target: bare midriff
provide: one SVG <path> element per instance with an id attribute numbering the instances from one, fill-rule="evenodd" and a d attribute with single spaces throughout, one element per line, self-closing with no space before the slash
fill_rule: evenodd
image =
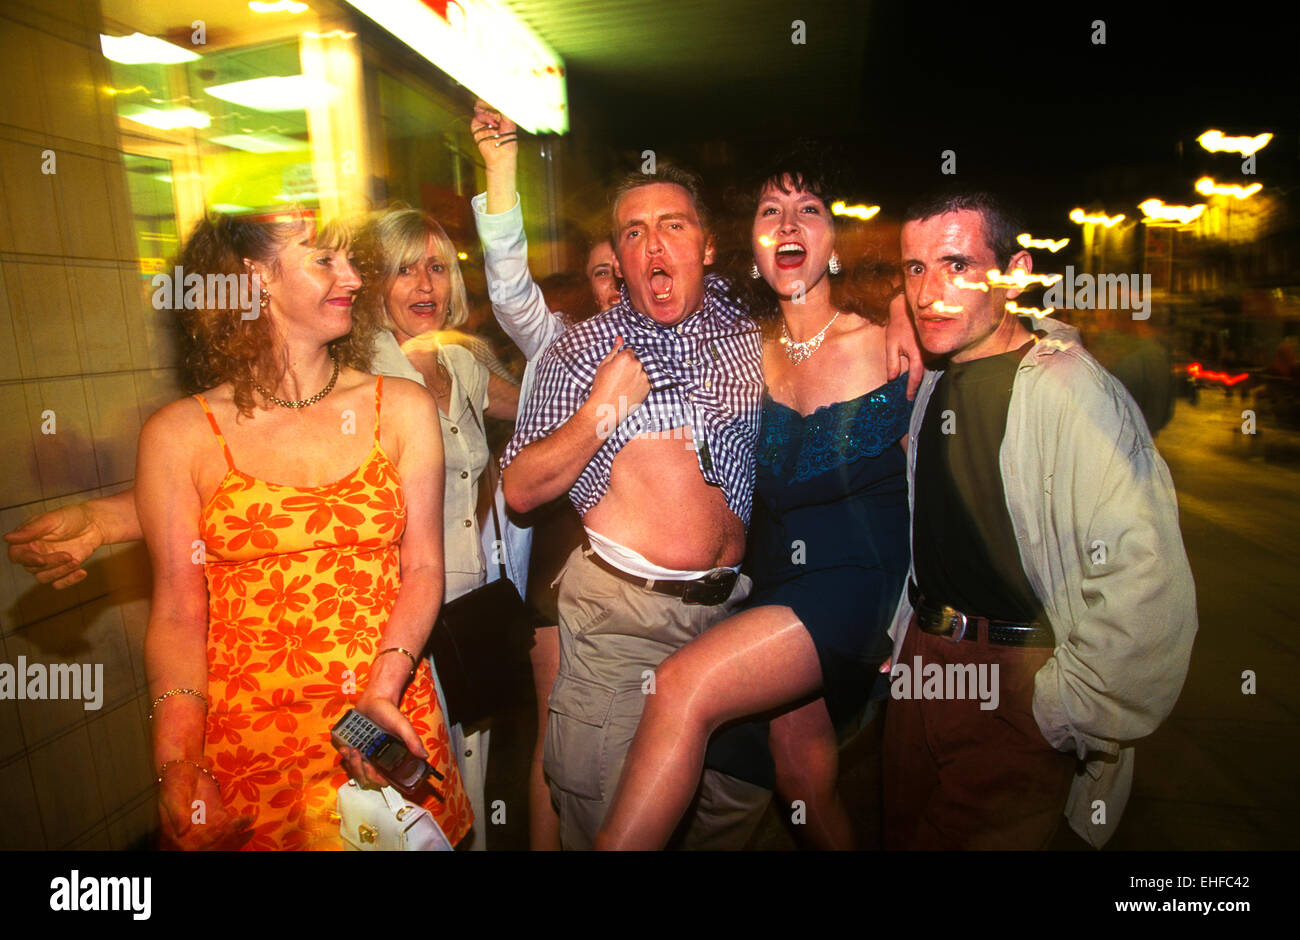
<path id="1" fill-rule="evenodd" d="M 627 443 L 613 460 L 610 486 L 601 501 L 582 518 L 585 526 L 640 554 L 654 565 L 681 570 L 702 570 L 739 564 L 744 554 L 745 524 L 729 509 L 720 487 L 708 484 L 703 478 L 689 429 L 664 433 L 660 439 L 635 439 Z"/>

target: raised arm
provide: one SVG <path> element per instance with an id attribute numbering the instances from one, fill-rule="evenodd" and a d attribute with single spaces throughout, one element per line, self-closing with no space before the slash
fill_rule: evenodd
<path id="1" fill-rule="evenodd" d="M 86 571 L 81 567 L 96 549 L 102 545 L 141 539 L 142 535 L 135 507 L 134 489 L 117 494 L 63 507 L 34 516 L 3 537 L 10 543 L 8 551 L 10 562 L 24 566 L 41 583 L 52 583 L 56 589 L 64 589 L 86 578 Z"/>
<path id="2" fill-rule="evenodd" d="M 180 848 L 234 848 L 251 836 L 251 817 L 231 818 L 227 812 L 204 755 L 206 704 L 195 692 L 208 695 L 208 602 L 200 528 L 200 499 L 193 474 L 199 406 L 189 398 L 164 407 L 145 423 L 139 439 L 135 493 L 140 525 L 149 550 L 153 572 L 153 593 L 144 646 L 149 697 L 154 701 L 152 726 L 155 770 L 160 772 L 159 805 L 164 837 Z M 202 801 L 204 822 L 196 824 L 197 801 Z"/>
<path id="3" fill-rule="evenodd" d="M 905 296 L 901 290 L 892 299 L 889 305 L 890 318 L 886 332 L 887 378 L 892 381 L 906 368 L 909 372 L 907 387 L 907 397 L 909 401 L 914 399 L 924 373 L 924 366 L 912 322 L 908 314 Z"/>
<path id="4" fill-rule="evenodd" d="M 471 201 L 478 233 L 483 247 L 489 295 L 497 321 L 528 359 L 536 357 L 564 328 L 562 319 L 548 308 L 542 293 L 528 269 L 527 245 L 520 203 L 516 192 L 517 128 L 508 118 L 479 101 L 470 127 L 485 162 L 487 189 Z"/>
<path id="5" fill-rule="evenodd" d="M 508 505 L 518 512 L 527 512 L 568 492 L 619 422 L 639 407 L 649 393 L 649 381 L 638 359 L 619 337 L 596 371 L 590 391 L 583 401 L 577 382 L 555 351 L 548 352 L 539 370 L 536 387 L 517 429 L 516 436 L 503 458 L 503 488 Z M 543 416 L 558 402 L 576 404 L 567 416 L 558 411 L 549 425 Z"/>

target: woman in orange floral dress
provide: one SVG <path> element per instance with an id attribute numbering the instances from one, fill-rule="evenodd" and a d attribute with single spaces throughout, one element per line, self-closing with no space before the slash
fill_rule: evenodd
<path id="1" fill-rule="evenodd" d="M 340 237 L 313 235 L 309 218 L 262 224 L 217 216 L 199 224 L 180 257 L 185 273 L 256 275 L 261 286 L 258 316 L 204 304 L 184 312 L 194 349 L 190 365 L 211 389 L 163 408 L 145 424 L 140 439 L 136 491 L 137 509 L 154 564 L 154 592 L 146 643 L 164 838 L 181 848 L 340 849 L 335 790 L 351 774 L 373 785 L 381 779 L 350 750 L 341 763 L 330 742 L 329 727 L 351 706 L 399 737 L 445 776 L 426 805 L 455 844 L 473 823 L 428 668 L 419 656 L 443 594 L 441 519 L 443 460 L 434 401 L 416 383 L 366 374 L 374 323 L 353 321 L 353 295 L 361 285 Z"/>

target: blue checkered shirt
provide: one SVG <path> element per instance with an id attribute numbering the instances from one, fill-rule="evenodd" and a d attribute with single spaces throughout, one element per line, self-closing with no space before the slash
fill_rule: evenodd
<path id="1" fill-rule="evenodd" d="M 519 416 L 515 433 L 501 459 L 503 468 L 526 446 L 552 434 L 572 416 L 589 396 L 597 368 L 619 336 L 637 355 L 651 385 L 647 399 L 628 415 L 609 414 L 601 424 L 611 432 L 568 493 L 571 503 L 581 515 L 595 507 L 608 490 L 613 459 L 634 436 L 690 426 L 701 472 L 706 483 L 720 487 L 730 510 L 748 526 L 755 478 L 755 446 L 760 423 L 763 387 L 760 331 L 745 309 L 730 297 L 723 278 L 707 274 L 702 308 L 672 327 L 664 327 L 633 310 L 625 290 L 620 304 L 565 331 L 547 350 L 538 367 L 533 389 Z"/>

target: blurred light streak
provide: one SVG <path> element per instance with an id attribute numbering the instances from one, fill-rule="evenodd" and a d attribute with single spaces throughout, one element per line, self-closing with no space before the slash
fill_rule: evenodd
<path id="1" fill-rule="evenodd" d="M 1045 286 L 1050 286 L 1063 279 L 1063 274 L 1043 275 L 1031 274 L 1018 268 L 1008 274 L 1004 275 L 996 269 L 990 269 L 987 276 L 988 282 L 992 287 L 1021 289 L 1038 284 Z"/>
<path id="2" fill-rule="evenodd" d="M 1196 139 L 1205 150 L 1212 152 L 1234 152 L 1246 156 L 1253 154 L 1267 145 L 1272 139 L 1274 135 L 1268 131 L 1252 137 L 1241 136 L 1237 137 L 1226 137 L 1220 130 L 1212 129 L 1205 132 Z"/>
<path id="3" fill-rule="evenodd" d="M 1007 301 L 1005 305 L 1005 309 L 1012 314 L 1023 314 L 1032 316 L 1036 318 L 1041 318 L 1049 315 L 1055 312 L 1055 307 L 1049 307 L 1042 309 L 1031 307 L 1023 307 L 1017 304 L 1013 301 Z"/>
<path id="4" fill-rule="evenodd" d="M 1146 222 L 1187 224 L 1199 217 L 1206 208 L 1204 204 L 1193 206 L 1186 206 L 1168 205 L 1158 198 L 1152 197 L 1139 204 L 1139 208 L 1144 212 Z"/>
<path id="5" fill-rule="evenodd" d="M 1248 378 L 1248 373 L 1241 373 L 1230 377 L 1227 373 L 1221 372 L 1204 370 L 1199 362 L 1193 362 L 1186 366 L 1186 372 L 1192 378 L 1197 379 L 1201 378 L 1222 383 L 1228 386 L 1232 386 Z"/>
<path id="6" fill-rule="evenodd" d="M 866 222 L 880 212 L 881 206 L 847 205 L 842 201 L 836 201 L 831 205 L 831 210 L 834 215 L 853 217 Z"/>
<path id="7" fill-rule="evenodd" d="M 1086 215 L 1081 208 L 1075 208 L 1069 214 L 1069 219 L 1081 225 L 1088 224 L 1101 224 L 1108 228 L 1113 226 L 1124 219 L 1126 215 L 1122 214 L 1112 217 L 1103 214 L 1097 215 Z"/>
<path id="8" fill-rule="evenodd" d="M 1069 244 L 1069 239 L 1065 238 L 1057 240 L 1047 239 L 1035 239 L 1028 233 L 1022 233 L 1017 238 L 1018 244 L 1025 248 L 1045 248 L 1054 254 Z"/>
<path id="9" fill-rule="evenodd" d="M 1238 199 L 1245 199 L 1262 190 L 1262 183 L 1254 183 L 1246 187 L 1235 185 L 1229 185 L 1217 184 L 1211 177 L 1202 177 L 1195 182 L 1195 189 L 1203 195 L 1231 195 Z"/>

